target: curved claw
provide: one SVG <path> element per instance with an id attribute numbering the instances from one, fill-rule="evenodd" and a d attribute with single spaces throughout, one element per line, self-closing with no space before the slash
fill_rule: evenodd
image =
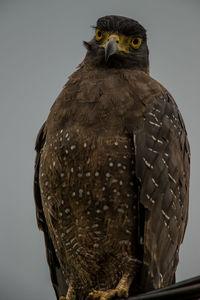
<path id="1" fill-rule="evenodd" d="M 128 291 L 124 289 L 114 288 L 116 289 L 112 289 L 104 291 L 99 290 L 95 290 L 89 293 L 89 294 L 86 298 L 86 300 L 109 300 L 116 297 L 122 298 L 121 297 L 127 298 L 128 296 Z"/>
<path id="2" fill-rule="evenodd" d="M 84 299 L 87 300 L 93 300 L 93 298 L 90 294 Z"/>

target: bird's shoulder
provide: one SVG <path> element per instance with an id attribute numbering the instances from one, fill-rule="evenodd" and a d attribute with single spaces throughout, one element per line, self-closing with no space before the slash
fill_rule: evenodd
<path id="1" fill-rule="evenodd" d="M 112 119 L 123 119 L 128 123 L 130 118 L 135 124 L 139 124 L 139 119 L 141 119 L 145 113 L 150 111 L 155 103 L 157 97 L 163 93 L 165 89 L 162 85 L 151 77 L 146 73 L 142 71 L 129 69 L 109 69 L 89 67 L 83 64 L 79 69 L 72 74 L 54 103 L 51 109 L 47 122 L 49 130 L 57 122 L 61 128 L 65 122 L 79 120 L 79 123 L 83 121 L 83 122 L 91 124 L 96 123 L 97 125 L 99 119 L 104 123 Z"/>

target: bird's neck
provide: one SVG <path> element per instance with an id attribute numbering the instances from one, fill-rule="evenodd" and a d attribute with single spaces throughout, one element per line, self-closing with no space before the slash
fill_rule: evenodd
<path id="1" fill-rule="evenodd" d="M 118 70 L 122 69 L 126 69 L 133 70 L 142 71 L 148 74 L 149 74 L 149 60 L 148 55 L 145 60 L 144 57 L 141 61 L 137 61 L 137 62 L 121 59 L 120 57 L 115 56 L 111 57 L 109 61 L 106 64 L 104 57 L 98 57 L 93 55 L 89 52 L 88 51 L 83 62 L 84 65 L 86 65 L 91 68 L 102 69 L 108 70 L 111 69 L 118 69 Z"/>

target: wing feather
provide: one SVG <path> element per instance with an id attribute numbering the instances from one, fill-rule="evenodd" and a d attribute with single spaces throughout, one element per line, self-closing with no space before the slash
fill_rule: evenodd
<path id="1" fill-rule="evenodd" d="M 144 220 L 144 224 L 138 224 L 144 227 L 140 232 L 144 232 L 140 239 L 142 241 L 144 249 L 143 259 L 144 267 L 141 274 L 141 281 L 145 284 L 141 287 L 144 292 L 150 288 L 157 288 L 171 284 L 173 282 L 178 261 L 178 254 L 180 245 L 183 240 L 188 217 L 189 170 L 190 158 L 189 144 L 187 139 L 187 135 L 183 120 L 174 100 L 166 90 L 162 96 L 158 97 L 154 105 L 153 109 L 144 116 L 144 127 L 134 133 L 136 174 L 140 184 L 140 192 L 139 199 L 142 209 L 140 213 L 144 215 L 139 219 Z"/>
<path id="2" fill-rule="evenodd" d="M 45 142 L 45 122 L 39 132 L 36 141 L 35 149 L 36 151 L 35 167 L 34 180 L 34 194 L 36 209 L 36 215 L 38 226 L 43 232 L 44 234 L 46 250 L 46 255 L 50 271 L 51 279 L 57 298 L 59 300 L 59 296 L 66 295 L 67 291 L 67 287 L 63 277 L 60 265 L 56 255 L 54 247 L 49 233 L 42 206 L 41 196 L 40 189 L 39 181 L 40 159 L 41 153 L 43 146 Z"/>

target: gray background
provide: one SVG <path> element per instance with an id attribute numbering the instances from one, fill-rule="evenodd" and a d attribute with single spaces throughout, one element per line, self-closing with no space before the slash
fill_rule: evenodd
<path id="1" fill-rule="evenodd" d="M 167 87 L 176 100 L 185 120 L 188 132 L 192 153 L 191 185 L 190 196 L 190 216 L 185 239 L 180 252 L 180 262 L 177 273 L 177 279 L 181 280 L 200 274 L 199 197 L 199 162 L 200 144 L 199 140 L 200 76 L 200 1 L 190 0 L 145 0 L 88 0 L 84 1 L 70 0 L 60 0 L 56 1 L 46 0 L 0 0 L 0 130 L 1 134 L 0 159 L 0 189 L 1 193 L 0 210 L 0 298 L 5 300 L 14 298 L 16 300 L 46 300 L 55 299 L 54 293 L 50 281 L 45 255 L 43 236 L 37 229 L 35 215 L 35 210 L 32 192 L 33 168 L 35 154 L 33 149 L 37 132 L 48 114 L 49 109 L 68 77 L 84 57 L 85 51 L 82 45 L 82 40 L 89 40 L 92 36 L 93 32 L 89 25 L 94 25 L 98 17 L 109 14 L 117 14 L 131 17 L 141 22 L 148 31 L 148 42 L 150 50 L 151 75 Z"/>

